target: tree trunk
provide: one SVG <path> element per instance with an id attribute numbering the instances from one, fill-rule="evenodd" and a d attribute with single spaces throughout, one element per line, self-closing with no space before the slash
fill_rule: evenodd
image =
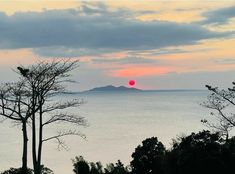
<path id="1" fill-rule="evenodd" d="M 33 162 L 34 174 L 40 174 L 39 168 L 38 167 L 37 156 L 36 145 L 37 147 L 36 136 L 37 132 L 36 131 L 36 119 L 35 121 L 36 117 L 35 119 L 36 113 L 35 105 L 36 101 L 36 97 L 34 89 L 34 87 L 32 87 L 33 89 L 32 100 L 33 98 L 32 103 L 32 156 Z"/>
<path id="2" fill-rule="evenodd" d="M 32 153 L 33 163 L 34 173 L 36 174 L 40 174 L 38 170 L 37 160 L 36 145 L 36 127 L 35 118 L 35 114 L 33 114 L 32 117 Z"/>
<path id="3" fill-rule="evenodd" d="M 36 135 L 37 135 L 36 127 L 36 123 L 35 112 L 34 113 L 32 116 L 32 136 L 33 145 L 32 143 L 33 156 L 34 174 L 41 174 L 42 169 L 41 168 L 41 159 L 42 149 L 42 145 L 43 139 L 42 141 L 43 135 L 43 122 L 42 117 L 43 113 L 42 106 L 43 105 L 41 99 L 43 97 L 39 96 L 41 97 L 39 103 L 39 124 L 38 139 L 37 139 Z M 37 141 L 35 140 L 38 140 L 38 149 L 37 148 Z M 34 109 L 35 110 L 35 106 Z"/>
<path id="4" fill-rule="evenodd" d="M 42 143 L 43 139 L 42 141 L 43 137 L 43 124 L 42 117 L 43 113 L 42 108 L 42 103 L 40 102 L 39 118 L 39 131 L 38 146 L 38 158 L 37 163 L 40 174 L 41 172 L 41 163 L 42 149 L 42 145 L 43 141 Z"/>
<path id="5" fill-rule="evenodd" d="M 28 170 L 27 165 L 27 147 L 28 143 L 27 130 L 27 126 L 26 121 L 23 121 L 22 123 L 23 139 L 23 148 L 22 163 L 22 173 L 25 174 L 26 174 Z"/>

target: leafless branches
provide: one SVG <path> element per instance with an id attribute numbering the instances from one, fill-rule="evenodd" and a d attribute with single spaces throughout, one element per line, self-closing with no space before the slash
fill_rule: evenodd
<path id="1" fill-rule="evenodd" d="M 52 140 L 56 140 L 57 144 L 58 144 L 57 149 L 60 150 L 61 148 L 67 150 L 68 150 L 68 146 L 66 145 L 65 140 L 64 142 L 61 138 L 65 136 L 72 136 L 70 135 L 75 136 L 73 135 L 78 136 L 79 136 L 83 138 L 83 139 L 87 139 L 86 138 L 85 134 L 83 134 L 80 132 L 76 130 L 69 130 L 65 131 L 58 131 L 56 135 L 49 137 L 46 138 L 41 141 L 44 142 Z"/>
<path id="2" fill-rule="evenodd" d="M 78 67 L 78 61 L 72 61 L 69 59 L 66 60 L 55 61 L 40 61 L 37 63 L 28 67 L 22 67 L 24 66 L 17 67 L 17 72 L 20 76 L 19 82 L 3 84 L 0 88 L 0 115 L 4 118 L 13 120 L 22 124 L 23 135 L 24 139 L 24 162 L 27 167 L 27 143 L 28 139 L 27 134 L 27 124 L 32 129 L 32 153 L 34 169 L 35 174 L 40 174 L 41 167 L 41 156 L 43 143 L 53 139 L 56 139 L 60 147 L 65 146 L 65 145 L 61 138 L 70 135 L 77 135 L 83 137 L 85 136 L 76 129 L 80 126 L 86 126 L 87 124 L 85 119 L 77 114 L 70 112 L 71 108 L 76 108 L 85 102 L 81 100 L 76 99 L 65 101 L 56 101 L 55 97 L 62 93 L 65 93 L 66 89 L 64 83 L 71 82 L 70 75 L 71 71 Z M 48 126 L 59 123 L 66 123 L 74 125 L 75 131 L 67 130 L 60 131 L 53 136 L 44 139 L 44 126 Z"/>
<path id="3" fill-rule="evenodd" d="M 16 83 L 10 83 L 2 84 L 0 87 L 0 116 L 2 116 L 3 120 L 8 119 L 12 120 L 17 124 L 21 124 L 22 128 L 23 145 L 22 162 L 22 169 L 23 173 L 27 171 L 27 142 L 28 144 L 27 126 L 28 120 L 33 112 L 31 102 L 31 97 L 25 87 L 25 83 L 24 81 L 20 81 Z"/>
<path id="4" fill-rule="evenodd" d="M 27 91 L 24 90 L 24 85 L 26 85 L 22 82 L 18 82 L 20 83 L 14 83 L 8 84 L 10 83 L 4 84 L 2 84 L 0 88 L 0 115 L 1 115 L 7 118 L 17 121 L 27 120 L 30 114 L 31 105 L 30 107 L 30 105 Z"/>
<path id="5" fill-rule="evenodd" d="M 205 119 L 202 120 L 202 124 L 203 123 L 208 127 L 220 132 L 228 138 L 229 137 L 229 133 L 235 126 L 235 116 L 234 112 L 235 106 L 235 86 L 232 87 L 234 88 L 228 88 L 228 90 L 220 90 L 216 87 L 214 88 L 208 85 L 206 85 L 207 89 L 212 93 L 207 97 L 207 101 L 203 102 L 202 105 L 203 106 L 212 110 L 213 111 L 209 114 L 212 116 L 217 120 L 213 122 L 212 122 Z M 234 81 L 232 85 L 235 85 Z"/>

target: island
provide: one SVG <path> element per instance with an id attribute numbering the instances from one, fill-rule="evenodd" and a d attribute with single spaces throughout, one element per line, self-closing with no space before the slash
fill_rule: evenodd
<path id="1" fill-rule="evenodd" d="M 140 89 L 134 88 L 132 87 L 130 88 L 123 86 L 116 87 L 112 85 L 107 85 L 109 86 L 98 87 L 91 89 L 85 92 L 107 92 L 105 91 L 110 92 L 134 92 L 143 91 Z"/>

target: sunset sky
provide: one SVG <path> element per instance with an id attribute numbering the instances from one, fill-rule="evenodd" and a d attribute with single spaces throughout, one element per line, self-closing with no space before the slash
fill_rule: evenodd
<path id="1" fill-rule="evenodd" d="M 209 84 L 222 87 L 229 87 L 231 82 L 235 80 L 235 1 L 223 1 L 219 0 L 209 1 L 204 0 L 170 1 L 151 0 L 115 1 L 47 1 L 29 0 L 19 1 L 1 0 L 0 5 L 0 76 L 1 82 L 17 80 L 13 69 L 19 65 L 28 65 L 34 63 L 38 60 L 45 60 L 53 58 L 71 58 L 80 60 L 80 67 L 74 73 L 74 79 L 79 82 L 70 88 L 75 91 L 84 90 L 99 86 L 112 85 L 118 86 L 123 85 L 127 86 L 130 79 L 136 80 L 136 87 L 146 89 L 204 89 L 204 84 Z"/>

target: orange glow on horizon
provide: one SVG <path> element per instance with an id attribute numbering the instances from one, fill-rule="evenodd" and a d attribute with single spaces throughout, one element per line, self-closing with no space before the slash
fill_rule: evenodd
<path id="1" fill-rule="evenodd" d="M 171 71 L 171 69 L 166 67 L 130 67 L 130 68 L 115 70 L 111 72 L 111 76 L 118 77 L 122 77 L 126 78 L 133 77 L 152 76 L 157 75 L 163 75 Z"/>
<path id="2" fill-rule="evenodd" d="M 30 49 L 17 49 L 15 50 L 1 50 L 0 53 L 0 65 L 3 66 L 7 65 L 8 66 L 23 64 L 30 64 L 36 61 L 36 56 L 32 53 Z"/>

